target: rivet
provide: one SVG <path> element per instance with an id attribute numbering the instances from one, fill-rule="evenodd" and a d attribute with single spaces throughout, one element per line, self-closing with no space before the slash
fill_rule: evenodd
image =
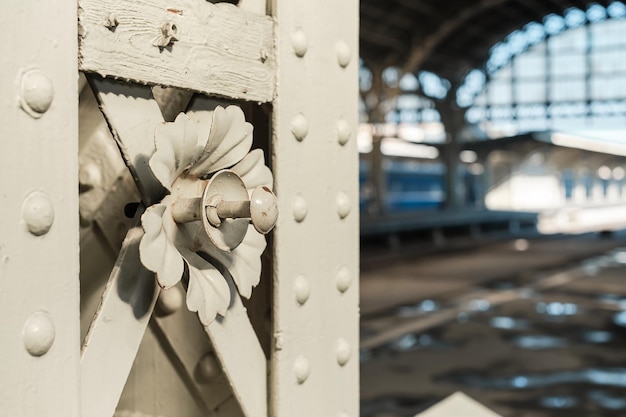
<path id="1" fill-rule="evenodd" d="M 208 353 L 200 359 L 196 368 L 195 374 L 198 382 L 205 384 L 210 382 L 219 376 L 220 376 L 222 372 L 221 367 L 213 353 Z"/>
<path id="2" fill-rule="evenodd" d="M 303 275 L 298 275 L 295 280 L 294 287 L 296 299 L 300 305 L 304 305 L 310 296 L 311 289 L 307 278 Z"/>
<path id="3" fill-rule="evenodd" d="M 343 146 L 344 145 L 348 142 L 351 136 L 351 127 L 345 120 L 341 119 L 337 122 L 337 137 L 339 144 Z"/>
<path id="4" fill-rule="evenodd" d="M 48 196 L 42 192 L 37 191 L 29 194 L 24 201 L 22 209 L 22 217 L 30 233 L 34 235 L 39 236 L 46 234 L 50 229 L 54 220 L 54 210 L 51 202 Z"/>
<path id="5" fill-rule="evenodd" d="M 21 82 L 21 108 L 34 118 L 39 118 L 50 108 L 54 95 L 54 89 L 51 81 L 41 70 L 33 69 L 23 74 Z"/>
<path id="6" fill-rule="evenodd" d="M 101 187 L 102 183 L 102 175 L 99 167 L 94 163 L 86 163 L 80 167 L 79 172 L 79 191 L 84 192 L 88 191 L 92 189 Z"/>
<path id="7" fill-rule="evenodd" d="M 26 349 L 31 356 L 41 356 L 47 353 L 53 344 L 55 339 L 55 327 L 53 321 L 47 313 L 42 311 L 39 311 L 32 314 L 26 321 L 23 330 L 23 342 Z"/>
<path id="8" fill-rule="evenodd" d="M 351 57 L 351 52 L 349 46 L 343 41 L 339 41 L 336 45 L 337 60 L 340 66 L 344 68 L 350 63 Z"/>
<path id="9" fill-rule="evenodd" d="M 293 48 L 295 53 L 297 57 L 302 57 L 306 54 L 308 47 L 308 41 L 306 35 L 300 28 L 292 33 L 291 38 Z"/>
<path id="10" fill-rule="evenodd" d="M 351 204 L 348 196 L 345 191 L 340 191 L 337 196 L 337 201 L 336 199 L 337 206 L 337 210 L 338 214 L 341 219 L 345 218 L 350 212 L 351 208 Z"/>
<path id="11" fill-rule="evenodd" d="M 294 200 L 292 205 L 294 218 L 298 222 L 302 222 L 305 218 L 307 216 L 308 210 L 307 204 L 305 200 L 301 195 L 297 195 Z"/>
<path id="12" fill-rule="evenodd" d="M 291 124 L 291 131 L 294 136 L 298 141 L 302 141 L 308 133 L 309 128 L 307 119 L 305 117 L 302 113 L 300 113 L 293 117 Z"/>
<path id="13" fill-rule="evenodd" d="M 342 293 L 348 290 L 351 285 L 352 281 L 352 277 L 347 267 L 343 266 L 339 270 L 336 276 L 336 285 L 338 290 Z"/>
<path id="14" fill-rule="evenodd" d="M 349 343 L 343 338 L 339 338 L 336 345 L 336 354 L 337 362 L 340 366 L 344 366 L 349 360 L 351 356 L 351 347 Z"/>
<path id="15" fill-rule="evenodd" d="M 301 384 L 305 382 L 309 376 L 310 372 L 310 366 L 308 360 L 302 356 L 298 356 L 295 361 L 294 366 L 294 373 L 296 377 L 297 383 Z"/>
<path id="16" fill-rule="evenodd" d="M 169 315 L 175 312 L 181 308 L 183 304 L 183 296 L 181 290 L 177 287 L 171 287 L 173 288 L 165 289 L 161 290 L 157 300 L 157 307 L 159 312 L 163 315 Z"/>

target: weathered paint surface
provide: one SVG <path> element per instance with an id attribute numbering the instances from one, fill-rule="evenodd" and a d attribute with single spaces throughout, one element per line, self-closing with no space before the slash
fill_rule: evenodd
<path id="1" fill-rule="evenodd" d="M 271 377 L 271 415 L 276 417 L 305 416 L 358 416 L 358 216 L 356 126 L 357 122 L 358 2 L 354 0 L 338 2 L 333 1 L 275 0 L 273 4 L 273 13 L 278 23 L 276 31 L 277 63 L 277 89 L 273 117 L 273 165 L 280 215 L 274 234 L 274 317 Z"/>
<path id="2" fill-rule="evenodd" d="M 138 246 L 144 231 L 137 224 L 128 234 L 123 244 L 118 259 L 107 284 L 101 303 L 84 342 L 81 357 L 81 403 L 82 415 L 94 417 L 108 417 L 113 414 L 130 371 L 152 313 L 159 289 L 154 280 L 154 275 L 140 264 Z"/>
<path id="3" fill-rule="evenodd" d="M 94 82 L 103 111 L 126 160 L 135 175 L 138 186 L 142 191 L 143 200 L 150 203 L 157 202 L 162 187 L 157 181 L 148 164 L 148 160 L 155 150 L 155 131 L 162 122 L 161 112 L 152 97 L 149 90 L 144 87 L 126 87 L 108 81 Z M 267 414 L 266 387 L 266 369 L 265 358 L 234 284 L 228 281 L 233 298 L 223 319 L 213 321 L 204 328 L 211 341 L 224 373 L 245 416 L 262 417 Z M 172 350 L 168 353 L 182 359 L 188 357 L 187 353 L 177 352 L 176 348 L 184 348 L 184 344 L 168 342 L 166 326 L 164 320 L 158 320 L 154 327 L 157 334 L 162 334 L 161 339 Z M 200 400 L 199 404 L 207 411 L 212 411 L 205 399 L 201 399 L 202 387 L 198 388 L 193 376 L 187 384 L 191 391 L 190 394 Z M 185 365 L 186 360 L 182 362 L 186 375 L 190 371 L 190 365 Z M 244 259 L 247 265 L 260 261 L 253 259 Z M 256 180 L 265 179 L 267 175 L 261 175 Z M 186 324 L 186 328 L 195 328 L 189 324 Z M 195 355 L 199 362 L 203 358 Z M 138 113 L 142 115 L 141 119 L 137 118 Z M 201 229 L 201 223 L 196 226 Z M 233 351 L 233 346 L 239 347 Z"/>
<path id="4" fill-rule="evenodd" d="M 0 19 L 20 43 L 4 45 L 5 67 L 0 105 L 5 136 L 0 172 L 5 180 L 0 220 L 0 307 L 4 316 L 0 366 L 0 383 L 2 413 L 27 416 L 92 415 L 93 407 L 108 416 L 114 407 L 135 350 L 140 349 L 124 390 L 116 414 L 266 416 L 270 404 L 272 416 L 358 415 L 358 217 L 356 132 L 358 2 L 353 0 L 340 4 L 282 0 L 272 2 L 273 18 L 264 15 L 265 0 L 245 1 L 241 7 L 177 0 L 173 3 L 113 0 L 80 2 L 80 34 L 76 32 L 76 5 L 47 3 L 11 5 Z M 78 230 L 77 55 L 84 70 L 140 83 L 179 87 L 225 97 L 262 102 L 273 101 L 273 158 L 281 215 L 274 237 L 274 328 L 270 396 L 266 396 L 266 358 L 239 297 L 234 301 L 225 319 L 212 322 L 206 329 L 213 346 L 194 316 L 169 299 L 148 327 L 141 345 L 137 346 L 153 305 L 154 286 L 149 286 L 146 298 L 116 290 L 122 270 L 115 269 L 85 351 L 82 382 L 79 353 Z M 148 89 L 93 80 L 110 127 L 146 203 L 152 203 L 150 196 L 164 192 L 147 171 L 147 161 L 153 150 L 154 128 L 164 120 Z M 120 214 L 126 192 L 112 205 L 107 204 L 109 184 L 116 177 L 102 167 L 82 167 L 81 184 L 102 193 L 84 209 L 84 221 L 97 223 L 111 249 L 119 246 L 118 231 L 103 226 Z M 147 309 L 135 317 L 127 298 L 146 301 Z M 98 387 L 99 375 L 106 374 L 107 366 L 115 367 L 115 384 L 109 377 Z M 119 318 L 132 320 L 131 325 L 116 328 Z M 117 350 L 106 346 L 121 339 Z M 103 393 L 102 407 L 93 398 Z"/>
<path id="5" fill-rule="evenodd" d="M 270 17 L 243 10 L 227 3 L 215 4 L 186 0 L 135 1 L 131 0 L 81 0 L 79 4 L 80 42 L 80 66 L 82 70 L 146 84 L 178 87 L 205 93 L 240 99 L 266 102 L 272 100 L 274 89 L 274 57 L 272 43 L 273 24 Z"/>
<path id="6" fill-rule="evenodd" d="M 42 1 L 6 2 L 0 21 L 12 40 L 2 43 L 3 68 L 0 83 L 0 123 L 3 132 L 0 148 L 0 174 L 3 179 L 0 188 L 0 308 L 2 335 L 0 349 L 0 414 L 15 416 L 58 416 L 77 417 L 79 413 L 79 369 L 78 192 L 78 122 L 76 5 L 71 2 Z"/>

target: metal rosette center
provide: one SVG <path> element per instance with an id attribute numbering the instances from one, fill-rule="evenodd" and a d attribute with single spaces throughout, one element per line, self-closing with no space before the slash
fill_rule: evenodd
<path id="1" fill-rule="evenodd" d="M 219 219 L 216 212 L 217 204 L 222 201 L 245 201 L 249 199 L 247 190 L 243 181 L 237 174 L 230 170 L 221 170 L 212 176 L 208 182 L 202 196 L 202 222 L 204 229 L 212 243 L 221 250 L 229 252 L 237 247 L 243 240 L 247 232 L 250 220 L 249 218 L 233 218 Z M 213 223 L 220 226 L 215 226 L 211 223 L 210 218 L 214 219 Z"/>

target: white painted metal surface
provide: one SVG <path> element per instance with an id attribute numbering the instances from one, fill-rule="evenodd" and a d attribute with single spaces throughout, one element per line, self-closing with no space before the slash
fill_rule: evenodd
<path id="1" fill-rule="evenodd" d="M 144 201 L 155 202 L 160 201 L 160 189 L 173 189 L 174 181 L 193 159 L 198 164 L 188 169 L 192 174 L 196 166 L 206 165 L 203 169 L 210 171 L 234 164 L 248 152 L 252 137 L 243 148 L 237 145 L 239 134 L 231 135 L 230 117 L 225 109 L 217 110 L 211 123 L 205 121 L 207 116 L 197 122 L 189 120 L 193 125 L 178 128 L 176 123 L 162 125 L 160 111 L 148 93 L 139 88 L 118 88 L 114 83 L 95 83 L 103 110 L 127 161 L 135 173 Z M 183 271 L 177 268 L 177 262 L 186 262 L 190 271 L 187 306 L 194 311 L 198 311 L 226 375 L 245 416 L 266 416 L 266 368 L 264 355 L 234 286 L 225 281 L 220 271 L 194 253 L 188 244 L 178 245 L 178 237 L 166 245 L 176 244 L 176 256 L 142 254 L 142 261 L 159 276 L 159 283 L 165 288 L 171 287 L 180 281 Z M 260 255 L 265 246 L 263 237 L 256 232 L 252 226 L 248 226 L 248 231 L 241 246 L 229 253 L 223 253 L 204 244 L 200 247 L 230 270 L 240 292 L 248 297 L 260 271 Z M 167 221 L 166 216 L 173 196 L 169 195 L 163 200 L 165 205 L 152 205 L 141 219 L 149 240 L 142 239 L 140 250 L 145 242 L 154 248 L 160 235 L 165 242 L 176 234 L 177 227 L 171 218 Z M 233 169 L 252 187 L 271 179 L 266 170 L 256 166 L 264 161 L 249 154 L 255 162 L 251 164 L 240 161 Z M 208 240 L 200 223 L 196 222 L 181 238 L 186 242 L 188 236 L 193 236 L 193 241 Z M 163 147 L 170 142 L 174 149 L 169 157 L 156 155 L 160 142 Z M 200 187 L 204 182 L 196 178 L 189 178 L 194 184 L 184 186 L 190 189 Z M 164 207 L 163 217 L 153 218 L 149 211 Z M 158 134 L 166 128 L 179 133 L 171 138 Z M 241 356 L 253 363 L 242 366 Z M 217 312 L 225 317 L 219 320 L 213 320 Z M 233 345 L 239 346 L 236 356 L 232 354 Z M 219 123 L 223 111 L 226 125 Z M 157 258 L 165 262 L 155 268 Z M 167 237 L 162 232 L 163 228 L 171 231 Z M 188 147 L 185 143 L 187 136 L 192 146 Z M 193 157 L 198 151 L 205 157 Z M 211 286 L 203 284 L 208 277 Z M 143 115 L 139 121 L 136 117 L 137 113 Z M 207 138 L 215 140 L 206 144 Z M 180 124 L 188 116 L 183 115 Z M 211 285 L 223 285 L 224 289 Z M 220 307 L 221 300 L 226 302 Z"/>
<path id="2" fill-rule="evenodd" d="M 276 20 L 277 86 L 273 117 L 273 168 L 280 215 L 274 236 L 274 317 L 271 383 L 271 415 L 276 417 L 307 416 L 358 416 L 358 218 L 356 126 L 357 122 L 358 1 L 337 1 L 275 0 L 272 12 Z"/>
<path id="3" fill-rule="evenodd" d="M 144 268 L 139 261 L 139 243 L 144 233 L 140 226 L 136 225 L 129 233 L 123 244 L 118 260 L 111 274 L 100 305 L 83 345 L 81 360 L 81 407 L 83 416 L 98 417 L 108 417 L 112 415 L 118 402 L 137 352 L 146 327 L 150 319 L 159 290 L 152 273 Z"/>
<path id="4" fill-rule="evenodd" d="M 0 309 L 2 336 L 0 347 L 0 414 L 10 416 L 79 416 L 79 369 L 78 192 L 78 112 L 76 6 L 70 2 L 41 1 L 37 2 L 11 2 L 4 4 L 1 21 L 11 40 L 2 44 L 3 67 L 0 82 L 0 122 L 3 138 L 0 147 L 0 173 L 2 177 L 0 213 Z"/>
<path id="5" fill-rule="evenodd" d="M 244 0 L 239 6 L 186 1 L 80 0 L 76 33 L 76 6 L 47 3 L 8 8 L 8 26 L 22 40 L 18 49 L 6 44 L 5 56 L 11 56 L 1 90 L 13 93 L 0 97 L 3 125 L 8 138 L 0 155 L 3 178 L 20 178 L 3 186 L 0 222 L 0 297 L 6 341 L 1 347 L 0 408 L 6 415 L 103 416 L 117 415 L 210 416 L 280 417 L 318 415 L 358 416 L 358 218 L 356 130 L 358 2 L 311 4 L 302 0 Z M 192 181 L 204 185 L 207 164 L 230 169 L 246 186 L 241 198 L 215 207 L 217 222 L 234 222 L 250 215 L 255 225 L 248 225 L 240 245 L 206 252 L 221 265 L 210 273 L 224 287 L 224 307 L 215 306 L 211 297 L 190 297 L 204 325 L 185 309 L 180 274 L 161 286 L 174 288 L 158 291 L 150 273 L 138 265 L 138 242 L 144 232 L 136 226 L 128 234 L 85 343 L 81 367 L 79 354 L 78 219 L 77 56 L 82 70 L 124 80 L 118 83 L 89 75 L 110 130 L 147 206 L 160 202 L 171 186 L 150 165 L 158 129 L 166 119 L 172 120 L 191 98 L 190 92 L 158 89 L 159 105 L 149 89 L 126 82 L 182 88 L 237 100 L 272 103 L 272 164 L 278 175 L 273 180 L 261 149 L 248 153 L 252 140 L 221 162 L 223 146 L 206 147 L 196 169 L 185 164 L 186 174 L 200 172 Z M 84 237 L 116 251 L 129 220 L 115 220 L 126 202 L 135 202 L 136 194 L 118 163 L 81 166 L 81 192 L 94 191 L 81 197 Z M 274 303 L 270 319 L 262 308 L 247 310 L 240 296 L 248 299 L 259 280 L 265 232 L 273 225 L 260 219 L 273 206 L 272 199 L 250 204 L 245 197 L 258 199 L 259 186 L 266 196 L 274 184 L 278 187 L 279 225 L 273 233 L 273 297 L 261 295 L 261 304 Z M 84 148 L 84 162 L 109 157 L 110 146 L 94 143 Z M 209 128 L 201 109 L 187 114 L 199 128 Z M 209 239 L 196 233 L 190 235 L 201 247 Z M 267 343 L 265 324 L 273 328 L 272 343 Z M 266 354 L 271 354 L 271 370 L 268 375 Z M 231 126 L 220 133 L 241 132 Z M 197 281 L 189 279 L 189 294 Z M 92 224 L 103 233 L 96 237 Z"/>
<path id="6" fill-rule="evenodd" d="M 499 415 L 461 392 L 456 392 L 430 408 L 426 411 L 415 416 L 416 417 L 449 417 L 453 416 L 476 417 L 502 417 Z"/>

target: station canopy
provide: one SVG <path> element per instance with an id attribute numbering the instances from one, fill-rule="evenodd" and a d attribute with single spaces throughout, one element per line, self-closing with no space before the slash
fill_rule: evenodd
<path id="1" fill-rule="evenodd" d="M 563 15 L 567 9 L 574 7 L 584 10 L 591 4 L 609 5 L 611 0 L 590 1 L 576 0 L 369 0 L 361 0 L 360 11 L 360 55 L 366 65 L 371 68 L 398 67 L 404 72 L 430 71 L 453 82 L 461 81 L 468 71 L 481 66 L 487 61 L 491 47 L 512 32 L 530 22 L 541 22 L 544 17 L 550 14 Z"/>

